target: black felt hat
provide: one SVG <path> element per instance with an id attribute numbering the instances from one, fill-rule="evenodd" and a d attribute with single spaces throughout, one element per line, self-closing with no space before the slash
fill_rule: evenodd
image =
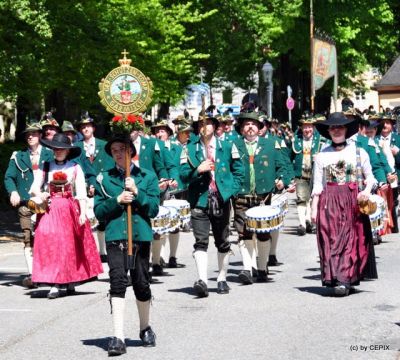
<path id="1" fill-rule="evenodd" d="M 332 139 L 329 133 L 329 126 L 345 126 L 347 129 L 346 136 L 345 134 L 346 139 L 349 138 L 358 132 L 358 121 L 354 118 L 348 118 L 341 112 L 336 112 L 329 115 L 328 120 L 317 122 L 316 127 L 319 133 L 324 137 L 328 139 Z"/>
<path id="2" fill-rule="evenodd" d="M 111 145 L 116 142 L 125 143 L 125 144 L 129 142 L 132 152 L 131 158 L 135 157 L 136 153 L 137 153 L 136 149 L 134 145 L 130 140 L 128 136 L 121 135 L 117 135 L 111 139 L 107 142 L 105 146 L 105 150 L 108 155 L 112 156 L 111 151 Z"/>
<path id="3" fill-rule="evenodd" d="M 71 141 L 68 136 L 63 133 L 58 133 L 56 134 L 55 134 L 52 140 L 40 139 L 40 142 L 42 145 L 52 149 L 69 149 L 70 151 L 68 155 L 68 159 L 70 159 L 78 157 L 81 153 L 81 149 L 79 146 L 75 146 L 71 144 Z"/>

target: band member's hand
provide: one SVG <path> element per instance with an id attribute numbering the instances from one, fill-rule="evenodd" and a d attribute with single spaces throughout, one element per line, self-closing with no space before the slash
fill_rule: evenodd
<path id="1" fill-rule="evenodd" d="M 392 174 L 388 174 L 387 177 L 388 182 L 391 183 L 397 180 L 397 176 L 396 173 L 390 173 Z"/>
<path id="2" fill-rule="evenodd" d="M 133 193 L 129 191 L 123 191 L 117 198 L 118 203 L 121 204 L 128 204 L 132 202 L 134 197 Z"/>
<path id="3" fill-rule="evenodd" d="M 138 191 L 137 187 L 133 178 L 129 177 L 125 179 L 125 189 L 131 192 L 135 195 L 137 195 Z"/>
<path id="4" fill-rule="evenodd" d="M 275 185 L 278 190 L 282 190 L 284 188 L 284 184 L 282 180 L 278 179 L 280 180 L 275 180 Z"/>
<path id="5" fill-rule="evenodd" d="M 10 202 L 12 206 L 17 207 L 20 203 L 21 199 L 17 191 L 13 191 L 10 196 Z"/>
<path id="6" fill-rule="evenodd" d="M 395 156 L 399 153 L 400 149 L 396 146 L 394 144 L 391 148 L 392 154 Z"/>
<path id="7" fill-rule="evenodd" d="M 357 199 L 357 201 L 361 202 L 365 202 L 368 201 L 369 197 L 370 194 L 364 191 L 362 191 L 358 194 Z"/>
<path id="8" fill-rule="evenodd" d="M 81 213 L 79 217 L 79 223 L 80 225 L 84 225 L 86 221 L 86 215 L 85 213 Z"/>
<path id="9" fill-rule="evenodd" d="M 43 192 L 39 194 L 39 196 L 42 201 L 46 201 L 50 196 L 51 195 L 47 192 Z"/>
<path id="10" fill-rule="evenodd" d="M 214 170 L 214 166 L 215 166 L 214 162 L 208 159 L 204 161 L 198 166 L 197 170 L 199 174 L 207 172 Z"/>
<path id="11" fill-rule="evenodd" d="M 90 185 L 88 191 L 88 195 L 89 197 L 93 197 L 95 193 L 95 189 L 93 185 Z"/>
<path id="12" fill-rule="evenodd" d="M 296 185 L 295 183 L 291 183 L 287 189 L 287 192 L 290 193 L 294 193 L 296 190 Z"/>
<path id="13" fill-rule="evenodd" d="M 172 179 L 173 180 L 168 181 L 170 182 L 168 183 L 169 187 L 174 188 L 174 189 L 178 187 L 178 185 L 177 181 Z"/>
<path id="14" fill-rule="evenodd" d="M 163 191 L 166 190 L 169 184 L 169 180 L 167 179 L 161 179 L 159 182 L 159 189 Z"/>
<path id="15" fill-rule="evenodd" d="M 317 220 L 317 211 L 313 209 L 311 213 L 311 222 L 315 224 L 316 224 Z"/>

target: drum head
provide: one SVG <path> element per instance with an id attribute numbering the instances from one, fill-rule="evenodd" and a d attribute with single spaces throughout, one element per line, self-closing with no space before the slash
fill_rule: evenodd
<path id="1" fill-rule="evenodd" d="M 259 206 L 248 209 L 245 213 L 245 215 L 250 218 L 261 220 L 266 220 L 271 219 L 277 217 L 280 213 L 280 209 L 275 207 L 269 206 Z"/>

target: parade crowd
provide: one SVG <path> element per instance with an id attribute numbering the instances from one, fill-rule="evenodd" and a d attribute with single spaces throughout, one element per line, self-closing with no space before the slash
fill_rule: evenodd
<path id="1" fill-rule="evenodd" d="M 374 248 L 386 233 L 398 233 L 398 177 L 400 173 L 400 135 L 396 132 L 397 117 L 390 113 L 359 112 L 353 108 L 351 102 L 344 100 L 342 111 L 326 115 L 304 113 L 295 132 L 288 124 L 269 118 L 252 103 L 244 104 L 238 117 L 230 113 L 216 114 L 212 106 L 195 119 L 186 114 L 173 119 L 160 119 L 131 132 L 129 138 L 114 134 L 106 141 L 95 137 L 96 122 L 85 112 L 75 124 L 63 120 L 62 128 L 50 112 L 39 121 L 28 123 L 24 133 L 27 147 L 11 155 L 4 181 L 11 205 L 17 209 L 23 235 L 24 251 L 28 273 L 22 284 L 30 288 L 49 286 L 48 299 L 56 299 L 62 295 L 74 295 L 76 286 L 88 281 L 94 281 L 103 271 L 103 263 L 108 263 L 110 284 L 109 297 L 112 311 L 113 333 L 108 349 L 109 356 L 120 355 L 126 352 L 124 329 L 125 295 L 127 287 L 133 285 L 140 325 L 139 336 L 145 346 L 156 346 L 156 336 L 150 325 L 151 285 L 152 277 L 163 276 L 165 267 L 173 268 L 186 267 L 178 261 L 180 231 L 192 232 L 194 237 L 193 256 L 197 271 L 193 286 L 195 294 L 202 299 L 209 296 L 208 271 L 208 251 L 211 230 L 218 256 L 217 294 L 228 294 L 231 290 L 227 281 L 231 244 L 229 237 L 233 223 L 243 264 L 237 278 L 243 285 L 251 285 L 255 282 L 268 283 L 268 268 L 279 265 L 277 250 L 280 229 L 288 209 L 288 193 L 295 193 L 298 218 L 297 236 L 315 233 L 319 252 L 322 285 L 331 288 L 334 296 L 348 296 L 363 279 L 378 279 Z M 133 246 L 132 255 L 128 255 L 127 204 L 130 204 Z M 130 164 L 130 176 L 126 177 L 126 164 Z"/>

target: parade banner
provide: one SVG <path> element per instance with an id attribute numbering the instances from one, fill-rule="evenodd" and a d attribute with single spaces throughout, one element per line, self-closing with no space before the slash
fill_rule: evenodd
<path id="1" fill-rule="evenodd" d="M 337 56 L 336 49 L 335 45 L 327 41 L 322 40 L 314 37 L 312 40 L 312 77 L 312 92 L 315 97 L 315 91 L 321 88 L 328 79 L 334 76 L 334 98 L 336 104 L 337 94 L 337 77 L 338 73 L 337 68 Z"/>

